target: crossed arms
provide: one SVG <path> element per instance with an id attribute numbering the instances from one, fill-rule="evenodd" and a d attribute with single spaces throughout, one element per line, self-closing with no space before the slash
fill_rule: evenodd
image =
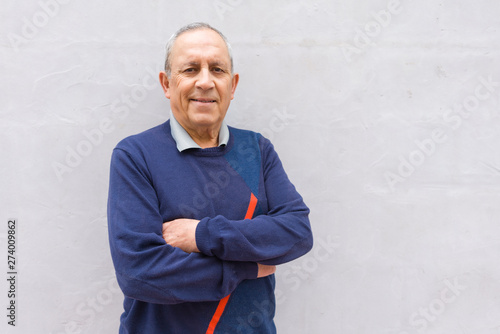
<path id="1" fill-rule="evenodd" d="M 309 211 L 284 172 L 281 164 L 271 144 L 261 148 L 268 212 L 250 219 L 230 220 L 223 216 L 206 217 L 199 220 L 176 219 L 165 222 L 160 212 L 161 203 L 154 185 L 159 182 L 150 171 L 153 159 L 158 159 L 158 152 L 144 153 L 139 145 L 124 143 L 115 149 L 112 156 L 108 205 L 108 227 L 111 252 L 119 285 L 126 296 L 133 299 L 160 304 L 220 300 L 232 292 L 242 280 L 263 277 L 274 273 L 276 265 L 290 261 L 308 252 L 312 246 L 312 235 L 308 218 Z"/>
<path id="2" fill-rule="evenodd" d="M 173 247 L 177 247 L 187 253 L 200 252 L 196 244 L 196 228 L 199 222 L 199 220 L 181 218 L 164 223 L 162 233 L 167 244 Z M 268 276 L 276 272 L 276 265 L 266 265 L 257 263 L 258 269 L 257 278 Z"/>

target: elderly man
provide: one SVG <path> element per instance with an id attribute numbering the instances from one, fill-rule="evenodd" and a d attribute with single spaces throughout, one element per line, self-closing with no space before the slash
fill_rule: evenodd
<path id="1" fill-rule="evenodd" d="M 275 312 L 274 279 L 275 266 L 300 257 L 312 248 L 312 237 L 308 216 L 309 210 L 289 180 L 271 143 L 259 134 L 226 126 L 224 119 L 238 83 L 239 75 L 234 73 L 231 49 L 223 34 L 207 24 L 197 23 L 182 27 L 168 42 L 165 72 L 160 73 L 160 81 L 166 97 L 170 100 L 171 114 L 168 121 L 147 131 L 122 140 L 113 151 L 111 163 L 108 215 L 110 248 L 119 284 L 125 296 L 120 333 L 170 333 L 179 334 L 216 333 L 276 333 L 273 317 Z"/>

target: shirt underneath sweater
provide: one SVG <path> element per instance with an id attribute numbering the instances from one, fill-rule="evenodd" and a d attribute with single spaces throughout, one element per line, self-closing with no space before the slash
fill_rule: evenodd
<path id="1" fill-rule="evenodd" d="M 110 247 L 118 282 L 124 294 L 124 312 L 121 317 L 120 333 L 170 334 L 225 333 L 276 333 L 273 319 L 275 310 L 274 275 L 257 279 L 257 263 L 275 265 L 290 261 L 308 252 L 312 246 L 312 236 L 308 218 L 309 210 L 289 180 L 271 143 L 258 133 L 229 127 L 230 136 L 227 145 L 206 149 L 196 148 L 178 152 L 168 122 L 122 140 L 112 153 L 108 205 L 108 220 Z M 166 243 L 162 236 L 162 223 L 178 218 L 190 218 L 200 220 L 196 230 L 196 242 L 200 252 L 189 254 Z"/>

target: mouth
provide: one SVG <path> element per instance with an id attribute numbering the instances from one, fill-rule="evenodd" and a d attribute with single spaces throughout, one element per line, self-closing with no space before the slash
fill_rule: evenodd
<path id="1" fill-rule="evenodd" d="M 203 103 L 215 103 L 216 101 L 216 100 L 201 98 L 197 99 L 191 99 L 191 101 Z"/>

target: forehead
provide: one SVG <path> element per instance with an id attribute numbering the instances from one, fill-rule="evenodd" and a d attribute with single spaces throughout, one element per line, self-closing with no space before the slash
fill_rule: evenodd
<path id="1" fill-rule="evenodd" d="M 172 52 L 172 63 L 180 62 L 188 61 L 211 60 L 230 62 L 230 56 L 226 44 L 220 35 L 216 32 L 210 29 L 199 29 L 197 30 L 189 31 L 182 34 L 175 41 Z"/>

